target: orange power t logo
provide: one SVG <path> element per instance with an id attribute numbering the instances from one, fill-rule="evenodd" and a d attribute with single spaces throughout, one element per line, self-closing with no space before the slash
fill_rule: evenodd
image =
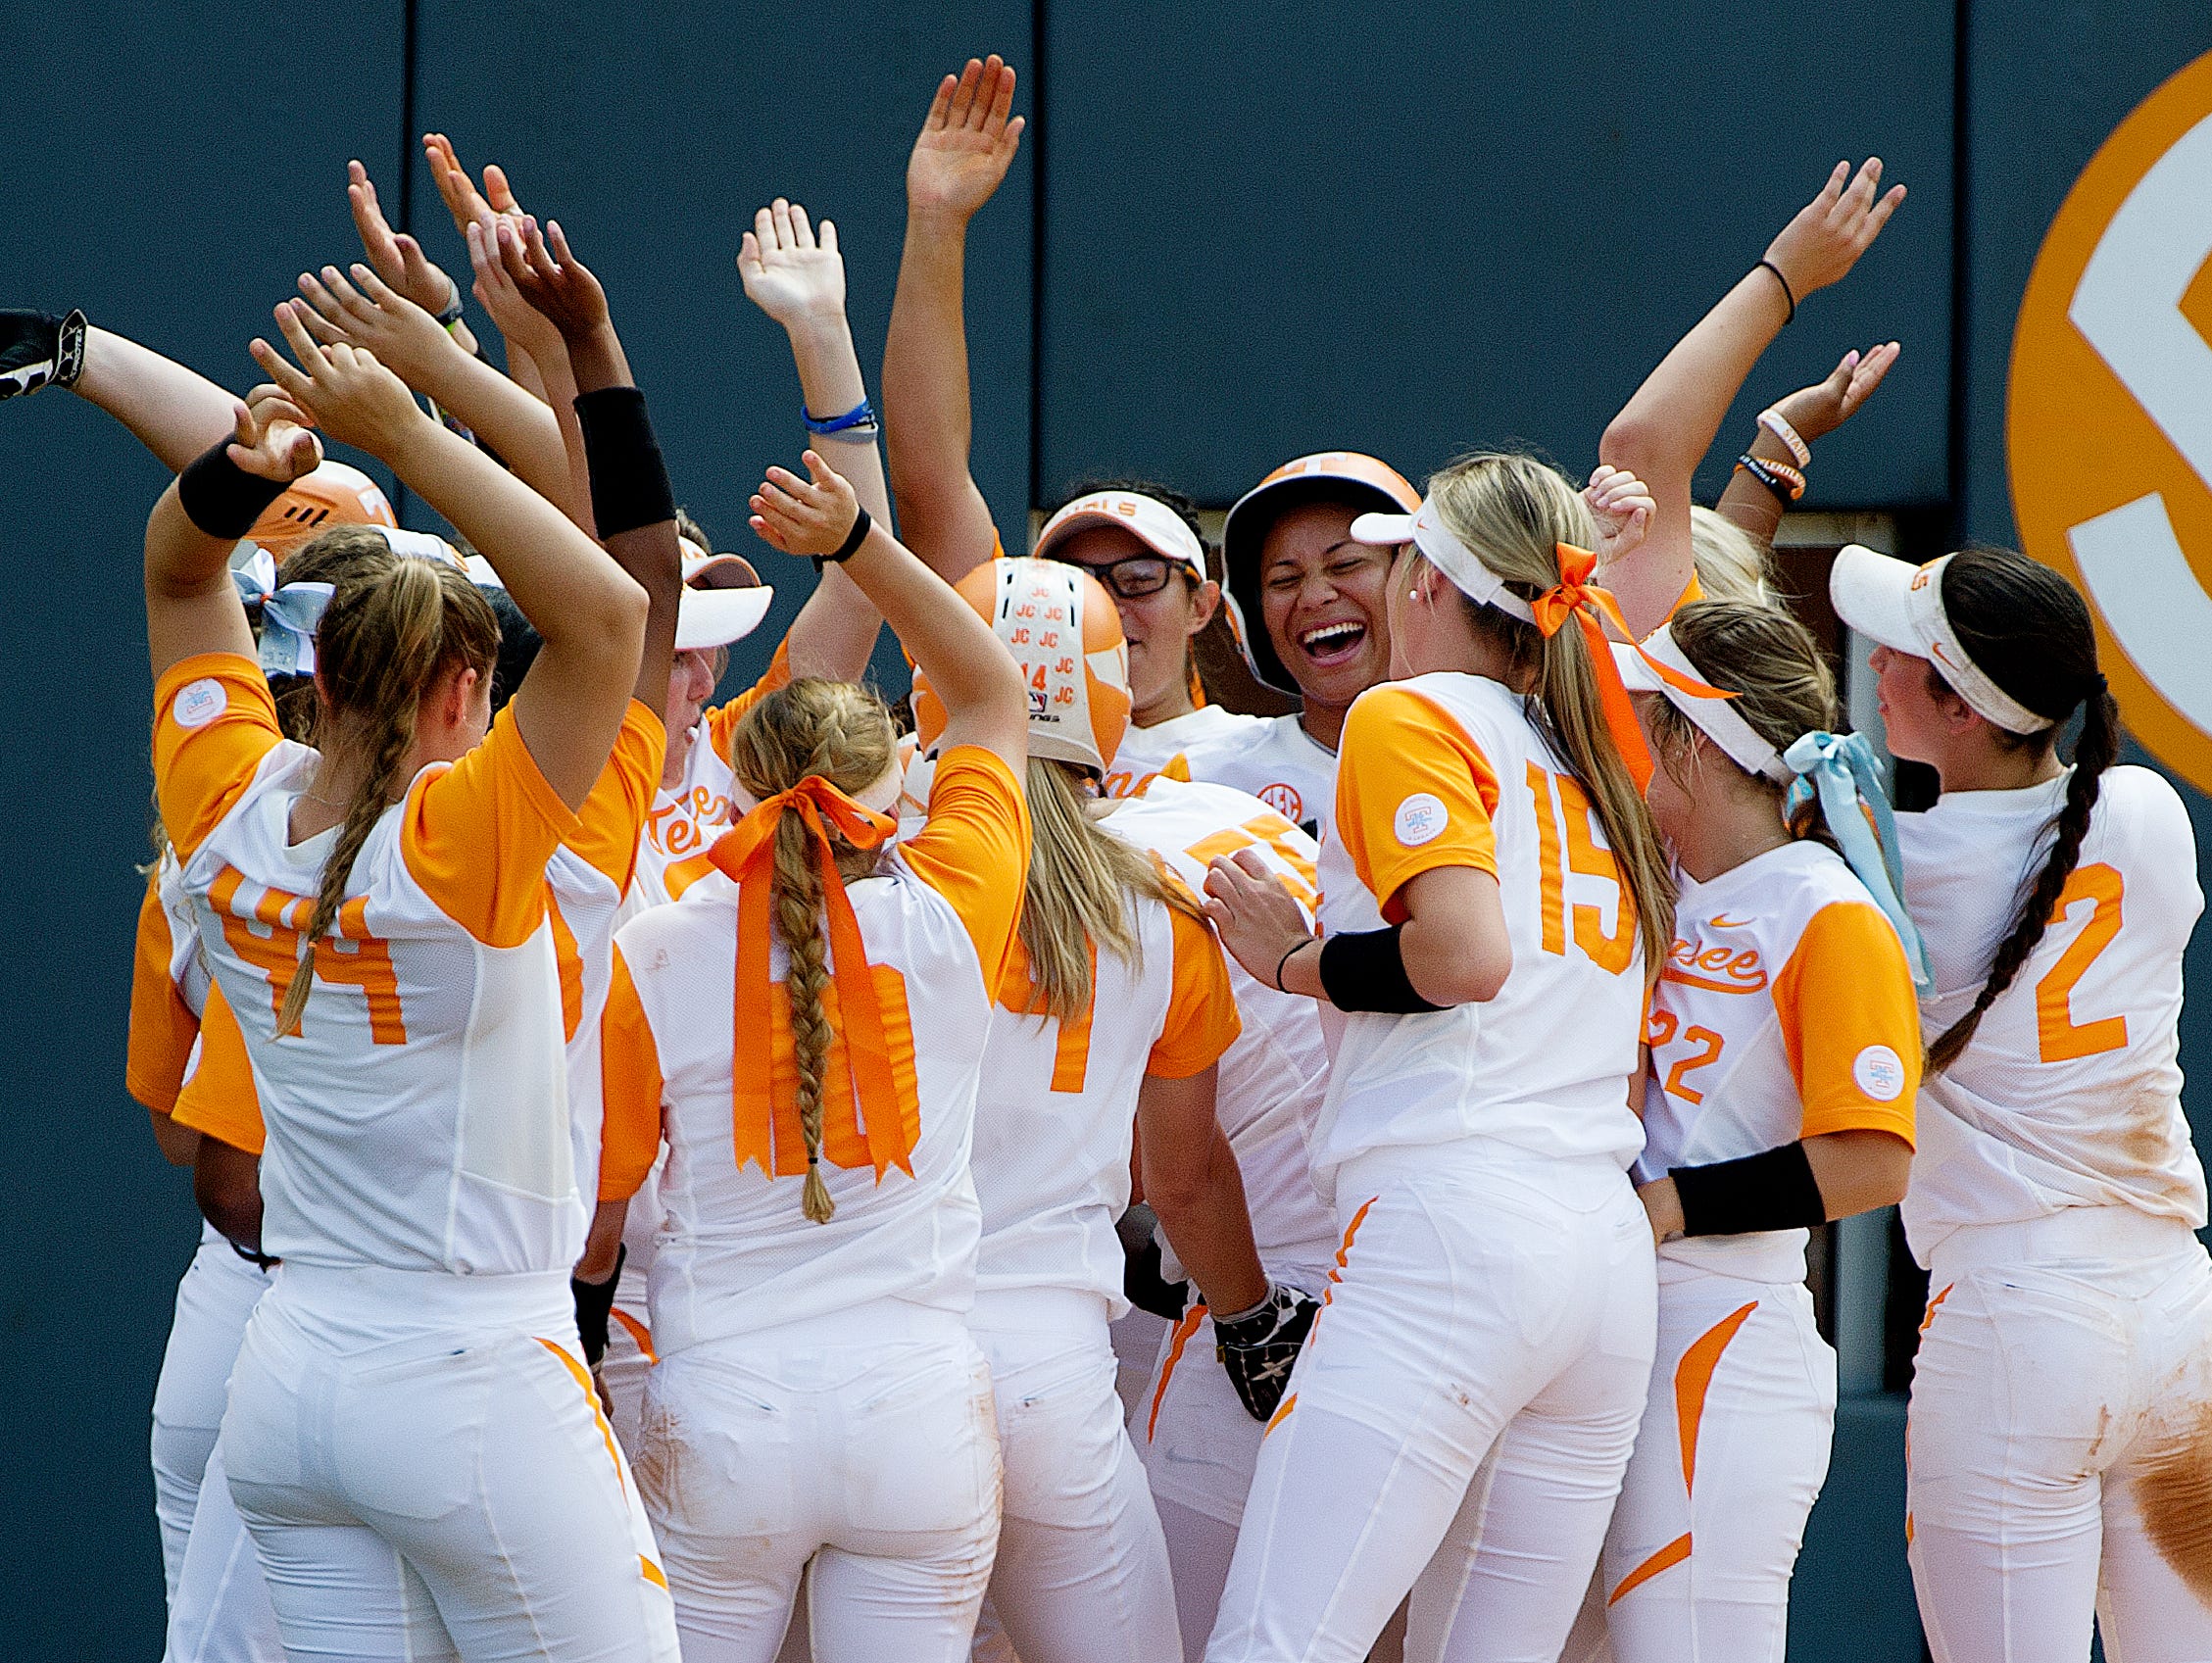
<path id="1" fill-rule="evenodd" d="M 2201 789 L 2212 790 L 2212 54 L 2179 72 L 2133 112 L 2098 150 L 2064 202 L 2040 251 L 2017 322 L 2008 391 L 2007 446 L 2015 513 L 2027 554 L 2078 580 L 2096 612 L 2103 665 L 2131 729 L 2157 757 Z"/>

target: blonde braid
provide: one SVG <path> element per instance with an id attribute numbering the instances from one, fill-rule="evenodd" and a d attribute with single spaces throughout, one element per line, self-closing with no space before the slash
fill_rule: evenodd
<path id="1" fill-rule="evenodd" d="M 849 793 L 861 790 L 884 774 L 895 754 L 895 736 L 888 710 L 875 693 L 852 684 L 806 677 L 768 695 L 745 716 L 731 738 L 731 760 L 736 777 L 755 798 L 764 801 L 813 775 Z M 826 1224 L 836 1208 L 820 1170 L 827 1056 L 837 1035 L 821 1002 L 831 979 L 823 924 L 824 891 L 817 847 L 802 815 L 787 808 L 776 826 L 770 881 L 775 926 L 789 956 L 784 980 L 797 1081 L 796 1103 L 809 1162 L 802 1205 L 809 1220 Z M 856 879 L 873 869 L 876 852 L 855 849 L 832 836 L 841 882 Z"/>
<path id="2" fill-rule="evenodd" d="M 368 558 L 334 593 L 318 631 L 318 667 L 327 702 L 319 729 L 341 732 L 365 759 L 334 844 L 321 868 L 314 906 L 299 935 L 299 960 L 283 994 L 275 1036 L 298 1034 L 313 984 L 315 947 L 339 916 L 354 864 L 404 780 L 399 776 L 414 743 L 420 698 L 448 662 L 466 664 L 487 678 L 497 656 L 498 626 L 488 605 L 464 572 L 389 553 L 382 559 Z"/>

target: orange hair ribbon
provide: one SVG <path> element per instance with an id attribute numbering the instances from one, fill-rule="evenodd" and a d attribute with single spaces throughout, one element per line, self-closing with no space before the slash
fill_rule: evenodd
<path id="1" fill-rule="evenodd" d="M 1572 616 L 1584 634 L 1607 724 L 1640 796 L 1647 788 L 1652 771 L 1652 761 L 1626 687 L 1615 663 L 1603 624 L 1609 621 L 1623 641 L 1636 646 L 1637 638 L 1627 625 L 1610 591 L 1588 581 L 1597 566 L 1595 553 L 1563 542 L 1554 545 L 1562 581 L 1531 602 L 1536 627 L 1548 639 Z M 1646 656 L 1646 660 L 1668 681 L 1679 684 L 1683 678 Z"/>
<path id="2" fill-rule="evenodd" d="M 866 807 L 818 775 L 809 775 L 793 787 L 762 802 L 711 848 L 710 859 L 740 886 L 734 991 L 735 1034 L 742 1036 L 761 1022 L 770 991 L 771 876 L 775 834 L 786 813 L 800 814 L 813 842 L 822 876 L 830 958 L 855 1103 L 878 1180 L 892 1164 L 911 1175 L 912 1131 L 902 1108 L 880 1001 L 853 907 L 835 860 L 831 829 L 860 849 L 877 848 L 896 834 L 897 822 Z M 747 1067 L 733 1058 L 732 1081 L 733 1137 L 737 1164 L 757 1160 L 764 1175 L 775 1176 L 771 1073 L 763 1060 Z"/>

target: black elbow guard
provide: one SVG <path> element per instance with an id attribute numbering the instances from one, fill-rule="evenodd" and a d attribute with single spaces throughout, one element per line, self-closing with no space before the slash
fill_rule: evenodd
<path id="1" fill-rule="evenodd" d="M 633 386 L 615 386 L 576 395 L 574 407 L 584 443 L 595 522 L 602 539 L 672 519 L 676 511 L 667 470 L 649 417 L 643 393 Z"/>
<path id="2" fill-rule="evenodd" d="M 1325 939 L 1317 966 L 1325 995 L 1339 1010 L 1358 1012 L 1408 1013 L 1433 1012 L 1447 1007 L 1428 1003 L 1411 985 L 1402 961 L 1401 924 L 1378 930 L 1335 935 Z"/>
<path id="3" fill-rule="evenodd" d="M 1735 1160 L 1670 1170 L 1680 1200 L 1686 1237 L 1740 1234 L 1815 1227 L 1827 1223 L 1827 1209 L 1802 1143 L 1794 1143 Z"/>
<path id="4" fill-rule="evenodd" d="M 571 1277 L 571 1293 L 580 1342 L 587 1365 L 597 1368 L 608 1347 L 610 1318 L 626 1256 L 626 1246 L 618 1246 L 615 1267 L 604 1283 L 592 1284 Z"/>

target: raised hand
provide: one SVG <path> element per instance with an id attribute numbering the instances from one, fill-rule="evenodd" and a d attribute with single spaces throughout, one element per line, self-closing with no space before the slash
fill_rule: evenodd
<path id="1" fill-rule="evenodd" d="M 232 400 L 234 432 L 225 456 L 242 470 L 270 481 L 288 483 L 314 470 L 323 459 L 320 442 L 311 430 L 312 420 L 277 385 L 265 384 L 255 387 L 244 401 Z"/>
<path id="2" fill-rule="evenodd" d="M 1600 465 L 1593 473 L 1583 495 L 1597 524 L 1599 545 L 1594 551 L 1601 568 L 1631 553 L 1645 541 L 1657 509 L 1650 489 L 1630 471 Z"/>
<path id="3" fill-rule="evenodd" d="M 1899 185 L 1877 197 L 1884 165 L 1879 158 L 1869 158 L 1852 177 L 1848 162 L 1839 162 L 1819 195 L 1796 215 L 1768 247 L 1764 258 L 1781 271 L 1795 301 L 1844 277 L 1905 198 L 1905 186 Z"/>
<path id="4" fill-rule="evenodd" d="M 390 462 L 393 452 L 416 427 L 438 430 L 404 383 L 369 352 L 345 342 L 321 345 L 313 337 L 306 319 L 315 314 L 304 301 L 285 301 L 275 307 L 274 318 L 297 362 L 297 366 L 259 336 L 249 344 L 252 356 L 287 400 L 328 435 Z"/>
<path id="5" fill-rule="evenodd" d="M 822 557 L 838 552 L 855 526 L 860 507 L 851 485 L 831 467 L 817 452 L 809 449 L 803 459 L 812 478 L 810 482 L 779 466 L 770 466 L 761 487 L 750 499 L 750 525 L 759 536 L 782 552 L 801 557 Z"/>
<path id="6" fill-rule="evenodd" d="M 297 282 L 311 309 L 305 318 L 309 333 L 322 346 L 343 342 L 371 351 L 380 362 L 412 385 L 426 390 L 437 357 L 462 350 L 427 311 L 387 284 L 368 266 L 357 262 L 351 268 L 352 283 L 333 266 L 325 266 L 319 276 L 303 272 Z"/>
<path id="7" fill-rule="evenodd" d="M 549 320 L 571 348 L 612 328 L 606 293 L 594 275 L 572 254 L 557 221 L 550 221 L 543 232 L 532 217 L 518 222 L 503 219 L 494 225 L 500 260 L 517 291 L 530 307 Z"/>
<path id="8" fill-rule="evenodd" d="M 1808 444 L 1837 429 L 1860 408 L 1880 384 L 1902 352 L 1899 343 L 1892 341 L 1870 348 L 1863 356 L 1855 350 L 1845 354 L 1834 371 L 1822 381 L 1799 390 L 1777 402 L 1776 409 Z"/>
<path id="9" fill-rule="evenodd" d="M 348 163 L 348 202 L 369 265 L 391 288 L 433 316 L 445 312 L 459 301 L 459 288 L 452 277 L 429 260 L 413 236 L 392 231 L 381 210 L 377 193 L 362 163 L 355 160 Z"/>
<path id="10" fill-rule="evenodd" d="M 474 280 L 471 291 L 511 347 L 518 348 L 541 368 L 557 361 L 565 349 L 561 331 L 526 300 L 500 256 L 497 230 L 502 221 L 487 209 L 481 218 L 469 222 L 466 234 Z"/>
<path id="11" fill-rule="evenodd" d="M 466 236 L 468 224 L 487 215 L 518 220 L 524 217 L 502 169 L 490 164 L 484 170 L 484 189 L 480 193 L 460 162 L 450 138 L 442 133 L 425 133 L 422 138 L 425 158 L 431 176 L 459 230 Z"/>
<path id="12" fill-rule="evenodd" d="M 1285 956 L 1314 938 L 1309 918 L 1276 874 L 1249 850 L 1213 858 L 1204 879 L 1204 897 L 1202 905 L 1223 947 L 1251 976 L 1272 989 L 1283 986 L 1277 976 Z"/>
<path id="13" fill-rule="evenodd" d="M 984 61 L 969 60 L 960 74 L 944 76 L 910 156 L 906 184 L 910 215 L 943 214 L 966 220 L 997 191 L 1016 152 L 1025 118 L 1008 118 L 1016 82 L 1016 73 L 995 54 Z"/>
<path id="14" fill-rule="evenodd" d="M 736 264 L 747 297 L 786 329 L 805 321 L 843 319 L 846 294 L 845 273 L 833 221 L 821 221 L 818 238 L 803 206 L 779 198 L 757 212 L 754 228 L 744 234 Z"/>

